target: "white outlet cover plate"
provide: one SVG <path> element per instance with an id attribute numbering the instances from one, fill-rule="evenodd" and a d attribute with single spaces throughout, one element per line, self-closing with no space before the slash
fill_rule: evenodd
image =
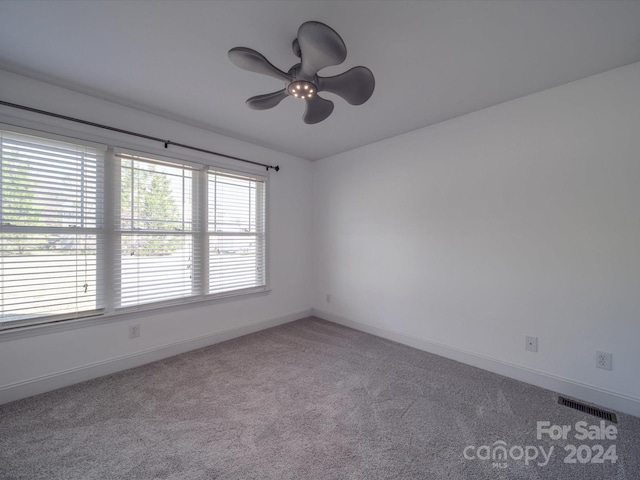
<path id="1" fill-rule="evenodd" d="M 140 335 L 140 325 L 139 324 L 135 325 L 129 326 L 129 337 L 130 339 L 134 338 L 138 338 Z"/>
<path id="2" fill-rule="evenodd" d="M 607 352 L 596 351 L 596 367 L 607 370 L 612 370 L 612 354 Z"/>
<path id="3" fill-rule="evenodd" d="M 525 340 L 526 340 L 525 346 L 526 350 L 534 352 L 538 352 L 538 337 L 530 336 L 526 336 Z"/>

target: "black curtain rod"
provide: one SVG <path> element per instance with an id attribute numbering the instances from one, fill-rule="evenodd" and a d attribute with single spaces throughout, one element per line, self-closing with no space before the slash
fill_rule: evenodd
<path id="1" fill-rule="evenodd" d="M 33 108 L 0 100 L 0 105 L 2 105 L 27 111 L 82 124 L 146 139 L 163 143 L 165 148 L 171 145 L 191 150 L 214 155 L 255 165 L 265 167 L 267 171 L 271 169 L 279 171 L 280 167 L 261 163 L 221 153 L 201 148 L 175 142 L 118 128 L 92 122 L 72 117 Z"/>

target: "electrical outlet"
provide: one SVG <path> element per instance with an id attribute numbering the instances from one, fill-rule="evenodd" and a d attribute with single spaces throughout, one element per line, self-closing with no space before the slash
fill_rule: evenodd
<path id="1" fill-rule="evenodd" d="M 326 294 L 326 303 L 331 303 L 331 294 Z"/>
<path id="2" fill-rule="evenodd" d="M 606 352 L 596 351 L 596 367 L 607 370 L 612 370 L 612 354 Z"/>
<path id="3" fill-rule="evenodd" d="M 527 351 L 537 352 L 538 350 L 538 337 L 530 336 L 526 336 L 525 339 L 525 347 Z"/>
<path id="4" fill-rule="evenodd" d="M 131 339 L 140 337 L 140 324 L 135 324 L 137 325 L 133 325 L 129 326 L 129 338 Z"/>

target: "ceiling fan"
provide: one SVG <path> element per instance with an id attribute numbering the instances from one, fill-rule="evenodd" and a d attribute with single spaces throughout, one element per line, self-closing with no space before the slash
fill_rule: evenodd
<path id="1" fill-rule="evenodd" d="M 249 98 L 246 102 L 249 107 L 256 110 L 265 110 L 276 106 L 287 96 L 306 101 L 306 108 L 303 119 L 306 124 L 314 124 L 325 120 L 333 111 L 334 103 L 321 97 L 317 93 L 325 91 L 338 95 L 352 105 L 361 105 L 371 97 L 375 86 L 375 80 L 371 71 L 366 67 L 358 66 L 338 75 L 330 77 L 322 77 L 317 74 L 322 68 L 341 64 L 346 58 L 346 47 L 341 37 L 331 28 L 320 22 L 310 21 L 302 24 L 292 45 L 294 54 L 300 58 L 300 63 L 295 64 L 286 72 L 280 70 L 271 64 L 265 57 L 255 50 L 244 47 L 234 47 L 228 53 L 230 60 L 237 66 L 246 70 L 271 76 L 284 81 L 285 86 L 282 90 Z"/>

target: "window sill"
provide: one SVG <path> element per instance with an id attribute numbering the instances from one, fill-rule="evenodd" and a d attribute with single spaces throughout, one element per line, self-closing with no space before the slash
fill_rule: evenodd
<path id="1" fill-rule="evenodd" d="M 241 300 L 268 295 L 272 290 L 266 289 L 261 291 L 229 295 L 192 301 L 178 304 L 151 306 L 139 310 L 107 313 L 76 319 L 14 328 L 0 331 L 0 342 L 9 341 L 36 336 L 45 335 L 115 322 L 131 320 L 143 317 L 148 317 L 158 313 L 171 313 L 204 306 Z"/>

